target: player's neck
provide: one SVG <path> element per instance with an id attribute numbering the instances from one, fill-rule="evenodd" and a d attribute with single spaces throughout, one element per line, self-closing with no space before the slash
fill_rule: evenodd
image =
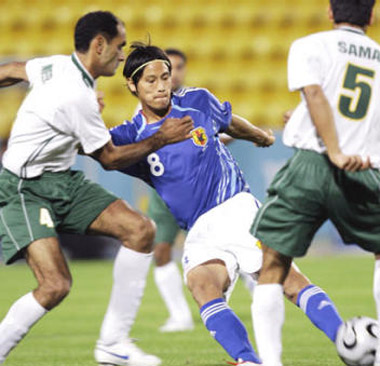
<path id="1" fill-rule="evenodd" d="M 96 78 L 100 76 L 96 71 L 96 67 L 95 69 L 90 53 L 83 53 L 75 52 L 75 53 L 77 57 L 85 68 L 88 73 L 94 78 L 92 79 L 98 79 Z"/>
<path id="2" fill-rule="evenodd" d="M 348 23 L 334 23 L 334 29 L 338 29 L 344 27 L 348 27 L 360 30 L 361 31 L 366 32 L 367 30 L 367 26 L 363 27 L 355 25 Z"/>
<path id="3" fill-rule="evenodd" d="M 148 124 L 154 123 L 159 121 L 166 117 L 170 112 L 171 110 L 171 106 L 170 104 L 167 108 L 160 110 L 155 110 L 149 107 L 150 106 L 143 105 L 142 112 Z"/>

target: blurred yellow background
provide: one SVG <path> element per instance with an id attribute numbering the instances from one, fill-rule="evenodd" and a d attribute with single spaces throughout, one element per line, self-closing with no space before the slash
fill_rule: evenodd
<path id="1" fill-rule="evenodd" d="M 32 57 L 56 54 L 70 54 L 73 50 L 73 30 L 77 19 L 88 11 L 99 10 L 111 10 L 126 23 L 128 43 L 136 40 L 145 41 L 150 34 L 152 43 L 163 48 L 174 47 L 182 50 L 189 56 L 187 86 L 207 87 L 222 100 L 231 101 L 234 111 L 258 125 L 282 128 L 281 112 L 295 106 L 299 99 L 298 93 L 288 93 L 286 82 L 286 63 L 288 48 L 293 40 L 309 33 L 332 28 L 327 17 L 328 0 L 136 0 L 0 0 L 0 62 L 11 60 L 25 60 Z M 115 77 L 99 79 L 98 88 L 105 91 L 106 107 L 103 114 L 107 126 L 113 126 L 131 117 L 137 103 L 136 99 L 126 90 L 121 67 Z M 8 134 L 15 115 L 26 91 L 25 86 L 0 89 L 0 138 Z M 368 33 L 376 39 L 379 29 L 379 22 Z M 378 6 L 375 11 L 380 15 Z"/>

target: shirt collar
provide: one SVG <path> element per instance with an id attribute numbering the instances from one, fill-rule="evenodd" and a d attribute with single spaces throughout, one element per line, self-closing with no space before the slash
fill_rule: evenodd
<path id="1" fill-rule="evenodd" d="M 361 29 L 356 27 L 346 26 L 340 26 L 336 29 L 341 30 L 342 30 L 351 32 L 363 35 L 365 35 L 365 32 Z"/>
<path id="2" fill-rule="evenodd" d="M 83 65 L 79 59 L 75 52 L 74 52 L 71 57 L 72 60 L 75 66 L 78 68 L 82 75 L 82 77 L 86 85 L 92 88 L 94 88 L 95 82 L 94 78 L 93 78 Z"/>

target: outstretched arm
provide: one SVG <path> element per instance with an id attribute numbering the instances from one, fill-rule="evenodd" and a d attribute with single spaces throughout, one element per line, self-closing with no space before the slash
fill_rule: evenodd
<path id="1" fill-rule="evenodd" d="M 248 121 L 242 117 L 233 114 L 230 125 L 225 132 L 229 135 L 234 138 L 246 140 L 250 141 L 254 143 L 260 147 L 266 147 L 270 146 L 274 143 L 275 139 L 271 130 L 267 132 L 253 125 Z"/>
<path id="2" fill-rule="evenodd" d="M 104 169 L 109 170 L 124 169 L 131 165 L 136 163 L 151 153 L 169 144 L 173 144 L 191 138 L 191 131 L 194 127 L 192 118 L 187 116 L 180 119 L 167 119 L 156 133 L 148 138 L 139 142 L 120 146 L 115 146 L 111 140 L 104 146 L 92 154 L 91 155 L 93 158 L 101 163 Z"/>
<path id="3" fill-rule="evenodd" d="M 367 162 L 362 161 L 361 157 L 356 155 L 344 155 L 340 149 L 334 122 L 334 116 L 330 105 L 322 89 L 319 85 L 311 85 L 303 88 L 302 91 L 306 99 L 311 118 L 316 128 L 318 134 L 322 140 L 326 147 L 328 156 L 331 162 L 339 168 L 350 171 L 355 171 L 368 168 L 370 165 L 369 159 Z"/>
<path id="4" fill-rule="evenodd" d="M 26 70 L 26 62 L 11 62 L 4 64 L 0 65 L 0 87 L 5 87 L 13 85 L 23 81 L 28 81 Z"/>

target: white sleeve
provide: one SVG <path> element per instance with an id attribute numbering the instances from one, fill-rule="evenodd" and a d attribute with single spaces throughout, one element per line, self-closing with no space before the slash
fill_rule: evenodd
<path id="1" fill-rule="evenodd" d="M 325 65 L 326 52 L 321 42 L 319 42 L 309 37 L 305 37 L 294 41 L 290 49 L 288 59 L 288 86 L 290 91 L 295 91 L 309 85 L 322 85 Z"/>
<path id="2" fill-rule="evenodd" d="M 34 84 L 37 82 L 42 83 L 45 81 L 44 78 L 51 78 L 53 74 L 53 66 L 56 56 L 49 56 L 51 57 L 36 58 L 30 60 L 26 62 L 26 73 L 30 84 Z"/>
<path id="3" fill-rule="evenodd" d="M 66 106 L 69 112 L 66 116 L 71 120 L 69 122 L 71 126 L 72 133 L 80 142 L 85 153 L 86 154 L 90 154 L 104 146 L 110 141 L 111 136 L 102 119 L 99 110 L 99 106 L 96 100 L 95 93 L 92 99 L 90 96 L 85 96 L 81 98 L 78 98 L 73 102 Z"/>
<path id="4" fill-rule="evenodd" d="M 36 81 L 41 75 L 41 69 L 42 61 L 45 59 L 41 58 L 35 58 L 37 59 L 32 59 L 26 62 L 26 73 L 30 84 L 34 84 Z"/>

